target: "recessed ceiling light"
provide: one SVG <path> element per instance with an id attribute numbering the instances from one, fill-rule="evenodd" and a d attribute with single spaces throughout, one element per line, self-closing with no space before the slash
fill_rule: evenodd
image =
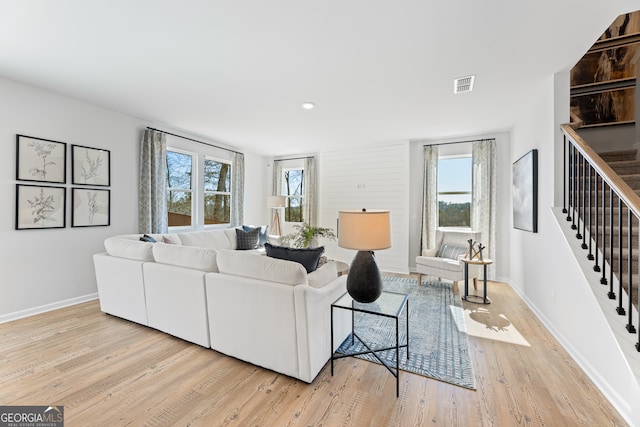
<path id="1" fill-rule="evenodd" d="M 454 94 L 468 92 L 472 91 L 475 79 L 475 75 L 470 75 L 472 76 L 468 76 L 454 79 Z"/>
<path id="2" fill-rule="evenodd" d="M 302 107 L 307 110 L 313 109 L 315 106 L 316 105 L 312 102 L 304 102 L 303 104 L 302 102 Z"/>

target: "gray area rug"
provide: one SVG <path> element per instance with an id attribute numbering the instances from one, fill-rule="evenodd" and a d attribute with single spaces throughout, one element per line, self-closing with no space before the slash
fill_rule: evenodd
<path id="1" fill-rule="evenodd" d="M 465 327 L 463 311 L 460 296 L 453 293 L 452 284 L 438 281 L 425 282 L 419 287 L 416 279 L 384 276 L 384 290 L 409 294 L 409 343 L 410 359 L 406 360 L 406 348 L 400 348 L 400 369 L 469 389 L 476 389 L 475 378 L 469 352 L 469 342 Z M 375 348 L 389 347 L 395 344 L 395 321 L 384 317 L 356 312 L 355 333 L 371 346 Z M 336 352 L 346 354 L 367 350 L 357 337 L 353 346 L 349 335 Z M 395 349 L 376 353 L 386 362 L 395 368 L 396 361 Z M 406 343 L 406 314 L 402 312 L 400 324 L 400 344 Z M 373 355 L 360 355 L 355 357 L 379 363 Z"/>

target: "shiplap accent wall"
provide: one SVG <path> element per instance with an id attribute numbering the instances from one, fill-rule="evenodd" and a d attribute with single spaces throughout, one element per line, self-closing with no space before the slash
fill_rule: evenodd
<path id="1" fill-rule="evenodd" d="M 409 183 L 410 177 L 409 142 L 400 142 L 385 145 L 322 153 L 319 169 L 319 189 L 320 223 L 324 226 L 336 228 L 339 210 L 352 209 L 387 209 L 391 211 L 392 245 L 390 249 L 376 251 L 377 262 L 382 270 L 398 272 L 408 272 L 409 266 Z M 356 251 L 339 248 L 336 242 L 325 242 L 327 255 L 331 258 L 350 263 Z"/>

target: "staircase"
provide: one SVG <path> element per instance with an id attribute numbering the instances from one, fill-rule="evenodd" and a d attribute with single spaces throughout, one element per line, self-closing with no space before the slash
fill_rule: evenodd
<path id="1" fill-rule="evenodd" d="M 567 225 L 581 242 L 579 246 L 583 249 L 595 272 L 601 273 L 602 294 L 611 304 L 604 303 L 603 310 L 610 313 L 614 310 L 623 322 L 625 331 L 634 336 L 634 350 L 640 353 L 640 322 L 638 318 L 640 270 L 639 266 L 640 258 L 640 161 L 636 160 L 637 154 L 635 150 L 602 153 L 598 154 L 577 134 L 571 125 L 561 125 L 564 133 L 563 160 L 563 211 L 566 215 Z"/>
<path id="2" fill-rule="evenodd" d="M 601 153 L 598 154 L 611 168 L 636 194 L 640 195 L 640 160 L 636 160 L 637 150 L 626 150 Z M 628 209 L 624 206 L 622 210 L 623 218 L 623 228 L 619 228 L 618 208 L 614 201 L 613 216 L 613 228 L 614 242 L 618 242 L 620 231 L 622 231 L 622 287 L 628 295 L 628 274 L 623 274 L 628 272 L 628 238 L 629 234 L 628 221 Z M 633 233 L 631 234 L 635 251 L 632 251 L 632 268 L 631 273 L 633 295 L 638 295 L 638 283 L 639 259 L 638 240 L 639 236 L 638 229 L 638 224 L 635 219 L 632 223 Z M 615 269 L 618 264 L 619 248 L 614 245 L 613 252 L 613 265 Z M 602 186 L 598 186 L 597 191 L 593 191 L 593 197 L 599 197 L 602 201 Z M 612 232 L 607 221 L 604 225 L 606 235 Z M 605 220 L 607 220 L 611 211 L 605 207 Z M 605 201 L 609 199 L 609 191 L 605 190 Z M 634 299 L 633 304 L 638 309 L 638 299 Z M 595 227 L 591 226 L 591 236 L 595 231 Z M 603 210 L 600 206 L 599 213 L 601 219 Z M 595 208 L 592 208 L 592 215 L 595 215 Z"/>

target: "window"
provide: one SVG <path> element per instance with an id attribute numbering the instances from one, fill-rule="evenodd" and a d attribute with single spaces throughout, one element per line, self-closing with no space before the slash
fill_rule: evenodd
<path id="1" fill-rule="evenodd" d="M 193 176 L 193 156 L 189 154 L 181 152 L 167 150 L 166 158 L 167 164 L 167 183 L 168 187 L 167 196 L 168 223 L 169 227 L 178 226 L 189 226 L 193 225 L 193 190 L 192 186 Z"/>
<path id="2" fill-rule="evenodd" d="M 168 189 L 167 193 L 168 227 L 193 227 L 200 228 L 206 225 L 229 224 L 231 219 L 231 162 L 212 158 L 201 154 L 173 149 L 167 149 L 167 175 Z"/>
<path id="3" fill-rule="evenodd" d="M 230 177 L 231 164 L 208 158 L 205 158 L 204 163 L 204 224 L 226 224 L 230 223 L 231 206 L 231 175 Z"/>
<path id="4" fill-rule="evenodd" d="M 286 197 L 285 210 L 285 222 L 304 222 L 305 219 L 303 214 L 304 198 L 304 171 L 301 167 L 297 169 L 283 169 L 283 178 L 282 189 L 283 193 Z"/>
<path id="5" fill-rule="evenodd" d="M 471 176 L 472 168 L 472 157 L 456 157 L 454 158 L 442 158 L 438 160 L 438 187 L 439 227 L 457 227 L 470 228 L 471 196 L 472 180 Z"/>

